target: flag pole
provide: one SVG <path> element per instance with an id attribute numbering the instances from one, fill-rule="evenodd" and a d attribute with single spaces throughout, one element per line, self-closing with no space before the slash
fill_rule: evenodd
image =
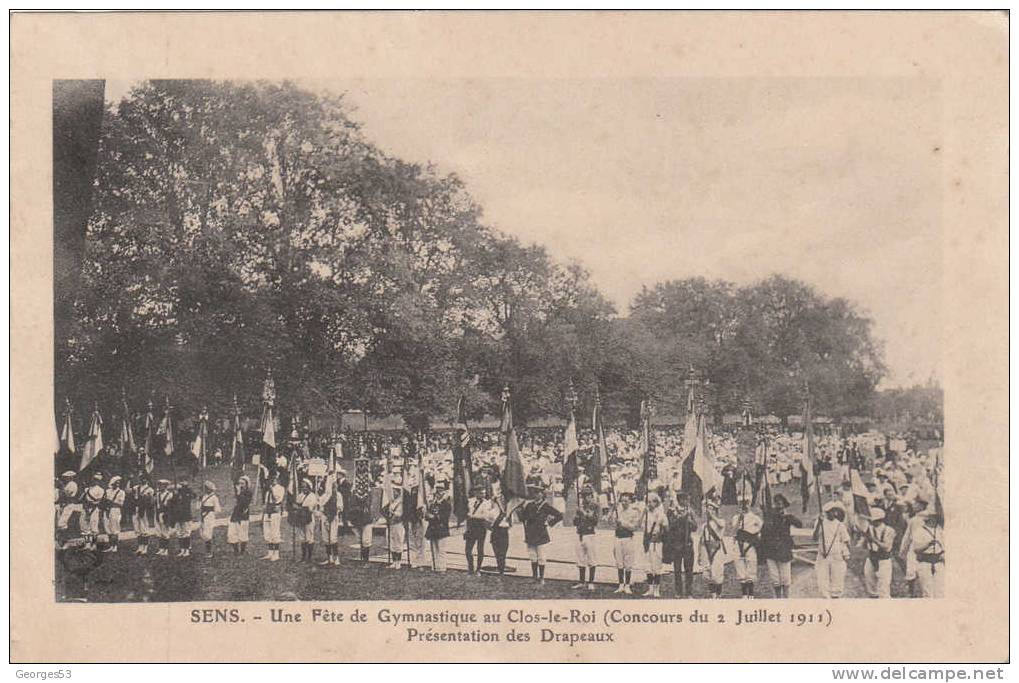
<path id="1" fill-rule="evenodd" d="M 804 381 L 805 407 L 805 416 L 807 423 L 806 427 L 808 456 L 809 464 L 814 481 L 818 507 L 818 524 L 820 531 L 820 540 L 822 549 L 827 547 L 824 528 L 821 519 L 822 506 L 819 473 L 814 470 L 813 435 L 811 408 L 811 399 L 809 385 L 808 381 Z"/>

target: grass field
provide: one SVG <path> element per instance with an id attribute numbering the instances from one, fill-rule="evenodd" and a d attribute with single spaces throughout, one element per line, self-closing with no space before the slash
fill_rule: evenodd
<path id="1" fill-rule="evenodd" d="M 215 556 L 207 559 L 197 533 L 192 536 L 193 557 L 187 558 L 134 556 L 134 541 L 122 542 L 121 552 L 101 554 L 101 563 L 83 578 L 66 570 L 60 561 L 56 562 L 56 596 L 58 600 L 86 600 L 92 602 L 158 602 L 181 601 L 391 600 L 558 599 L 647 599 L 637 596 L 617 595 L 610 586 L 599 586 L 595 592 L 572 590 L 573 580 L 548 580 L 544 586 L 532 581 L 526 569 L 516 575 L 472 575 L 453 569 L 444 574 L 418 569 L 389 570 L 380 563 L 361 564 L 349 531 L 341 539 L 341 566 L 319 566 L 296 561 L 291 553 L 290 528 L 284 523 L 283 561 L 272 563 L 260 560 L 265 551 L 259 526 L 253 523 L 247 555 L 234 556 L 225 540 L 225 526 L 215 529 Z M 226 517 L 233 503 L 228 467 L 208 469 L 197 482 L 207 479 L 216 481 Z M 793 597 L 816 596 L 812 566 L 794 562 Z M 856 550 L 850 564 L 845 597 L 865 597 L 862 588 L 863 551 Z M 723 596 L 739 598 L 740 592 L 731 564 L 727 569 Z M 773 597 L 766 570 L 762 565 L 757 586 L 758 597 Z M 896 566 L 893 579 L 892 596 L 905 596 L 907 591 L 900 567 Z M 385 534 L 375 533 L 373 554 L 385 554 Z M 663 598 L 675 597 L 671 574 L 662 580 Z M 599 578 L 614 581 L 615 570 L 609 567 L 599 567 Z M 700 575 L 694 578 L 694 593 L 702 597 L 706 593 Z M 817 512 L 815 502 L 801 518 L 808 521 Z M 316 562 L 325 556 L 321 543 L 316 548 Z M 797 502 L 799 495 L 794 493 L 789 498 Z"/>

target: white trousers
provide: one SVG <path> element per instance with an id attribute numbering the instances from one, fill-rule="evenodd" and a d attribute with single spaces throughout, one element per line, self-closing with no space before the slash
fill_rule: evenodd
<path id="1" fill-rule="evenodd" d="M 886 598 L 890 597 L 890 587 L 892 575 L 892 566 L 891 559 L 878 560 L 877 569 L 874 568 L 874 565 L 868 557 L 864 562 L 864 578 L 865 586 L 870 597 L 875 598 Z"/>
<path id="2" fill-rule="evenodd" d="M 265 515 L 263 523 L 263 536 L 266 543 L 278 544 L 281 543 L 281 512 L 273 512 L 275 513 Z"/>
<path id="3" fill-rule="evenodd" d="M 545 564 L 545 556 L 544 545 L 527 545 L 528 557 L 531 562 L 536 562 L 543 565 Z"/>
<path id="4" fill-rule="evenodd" d="M 404 522 L 403 526 L 406 542 L 409 546 L 411 567 L 428 567 L 429 563 L 425 556 L 424 529 L 424 524 L 420 521 L 414 521 L 412 522 Z M 406 546 L 401 550 L 406 551 Z"/>
<path id="5" fill-rule="evenodd" d="M 438 572 L 445 572 L 447 567 L 445 547 L 447 538 L 440 538 L 438 539 L 430 539 L 429 542 L 434 570 Z"/>
<path id="6" fill-rule="evenodd" d="M 227 532 L 227 542 L 233 544 L 243 542 L 248 542 L 249 538 L 249 520 L 244 520 L 239 522 L 229 521 Z"/>
<path id="7" fill-rule="evenodd" d="M 97 535 L 100 531 L 100 524 L 101 512 L 97 506 L 89 512 L 82 512 L 80 519 L 80 529 L 83 534 L 90 535 Z"/>
<path id="8" fill-rule="evenodd" d="M 578 536 L 576 544 L 576 557 L 577 565 L 583 567 L 590 567 L 596 565 L 595 554 L 594 533 L 583 536 Z"/>
<path id="9" fill-rule="evenodd" d="M 649 572 L 656 575 L 661 574 L 662 562 L 662 543 L 658 542 L 651 542 L 648 547 L 647 556 L 649 568 Z"/>
<path id="10" fill-rule="evenodd" d="M 635 555 L 634 544 L 634 540 L 631 536 L 630 538 L 616 538 L 614 543 L 613 552 L 615 563 L 617 569 L 633 569 Z"/>
<path id="11" fill-rule="evenodd" d="M 751 546 L 747 548 L 744 555 L 737 555 L 734 561 L 734 565 L 738 581 L 742 583 L 747 582 L 756 582 L 758 573 L 758 566 L 757 553 L 755 548 Z"/>
<path id="12" fill-rule="evenodd" d="M 407 553 L 405 531 L 403 523 L 391 523 L 388 528 L 389 534 L 389 550 L 393 553 Z"/>
<path id="13" fill-rule="evenodd" d="M 942 562 L 935 564 L 923 562 L 917 562 L 916 575 L 921 597 L 928 598 L 943 598 L 945 586 L 945 564 Z"/>
<path id="14" fill-rule="evenodd" d="M 111 508 L 107 513 L 104 526 L 107 534 L 114 535 L 119 535 L 121 530 L 121 524 L 122 510 L 119 508 Z"/>
<path id="15" fill-rule="evenodd" d="M 844 590 L 844 584 L 847 566 L 845 561 L 841 556 L 821 557 L 820 553 L 815 562 L 815 571 L 820 597 L 825 599 L 841 597 Z"/>
<path id="16" fill-rule="evenodd" d="M 216 516 L 214 512 L 210 512 L 206 513 L 203 513 L 201 518 L 200 533 L 202 540 L 207 541 L 211 541 L 213 538 Z"/>

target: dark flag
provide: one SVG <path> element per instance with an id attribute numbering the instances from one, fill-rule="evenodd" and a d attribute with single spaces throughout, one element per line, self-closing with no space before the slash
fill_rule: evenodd
<path id="1" fill-rule="evenodd" d="M 564 438 L 563 463 L 562 479 L 565 493 L 569 492 L 578 479 L 578 465 L 577 460 L 579 447 L 577 434 L 576 421 L 574 412 L 571 408 Z"/>
<path id="2" fill-rule="evenodd" d="M 453 508 L 455 516 L 462 522 L 466 520 L 468 513 L 468 501 L 469 493 L 473 485 L 473 470 L 470 446 L 470 438 L 467 424 L 465 402 L 465 398 L 461 395 L 457 407 L 458 421 L 461 427 L 454 443 L 453 456 Z"/>
<path id="3" fill-rule="evenodd" d="M 513 423 L 509 387 L 503 391 L 503 407 L 502 426 L 505 432 L 505 449 L 506 457 L 502 473 L 501 486 L 503 495 L 506 500 L 526 498 L 526 487 L 522 462 L 515 430 Z"/>
<path id="4" fill-rule="evenodd" d="M 602 473 L 607 461 L 607 446 L 603 427 L 602 408 L 600 395 L 596 399 L 592 417 L 592 426 L 596 435 L 597 443 L 593 453 L 586 465 L 586 473 L 596 493 L 600 493 L 602 489 L 601 484 Z"/>
<path id="5" fill-rule="evenodd" d="M 651 484 L 657 477 L 657 456 L 653 430 L 651 422 L 651 406 L 650 401 L 641 401 L 641 439 L 640 446 L 644 455 L 644 462 L 641 476 L 638 482 L 636 494 L 638 498 L 646 498 Z"/>

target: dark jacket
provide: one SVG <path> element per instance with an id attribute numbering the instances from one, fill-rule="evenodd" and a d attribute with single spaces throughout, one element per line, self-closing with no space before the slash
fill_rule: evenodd
<path id="1" fill-rule="evenodd" d="M 562 520 L 562 514 L 549 504 L 544 502 L 529 501 L 523 505 L 518 514 L 524 525 L 525 544 L 533 546 L 543 545 L 550 542 L 548 527 L 553 526 Z"/>
<path id="2" fill-rule="evenodd" d="M 452 507 L 448 498 L 444 498 L 440 503 L 429 506 L 426 516 L 427 526 L 425 533 L 425 538 L 429 540 L 434 540 L 448 537 L 450 535 L 449 528 L 449 523 Z"/>
<path id="3" fill-rule="evenodd" d="M 762 559 L 769 559 L 781 562 L 787 562 L 792 560 L 792 552 L 794 544 L 790 531 L 792 527 L 802 527 L 802 523 L 795 517 L 784 513 L 780 515 L 772 512 L 765 515 L 761 532 L 760 555 Z"/>
<path id="4" fill-rule="evenodd" d="M 234 507 L 231 513 L 230 522 L 238 522 L 247 521 L 249 518 L 250 505 L 252 501 L 252 493 L 250 489 L 246 488 L 237 494 Z"/>
<path id="5" fill-rule="evenodd" d="M 688 509 L 685 513 L 680 514 L 674 507 L 667 512 L 669 526 L 664 538 L 664 543 L 670 551 L 669 556 L 681 551 L 692 550 L 696 539 L 699 522 L 695 514 Z M 663 555 L 666 555 L 663 548 Z"/>
<path id="6" fill-rule="evenodd" d="M 575 516 L 574 521 L 578 536 L 584 536 L 594 534 L 600 517 L 598 506 L 594 504 L 589 507 L 582 505 L 578 508 Z"/>

